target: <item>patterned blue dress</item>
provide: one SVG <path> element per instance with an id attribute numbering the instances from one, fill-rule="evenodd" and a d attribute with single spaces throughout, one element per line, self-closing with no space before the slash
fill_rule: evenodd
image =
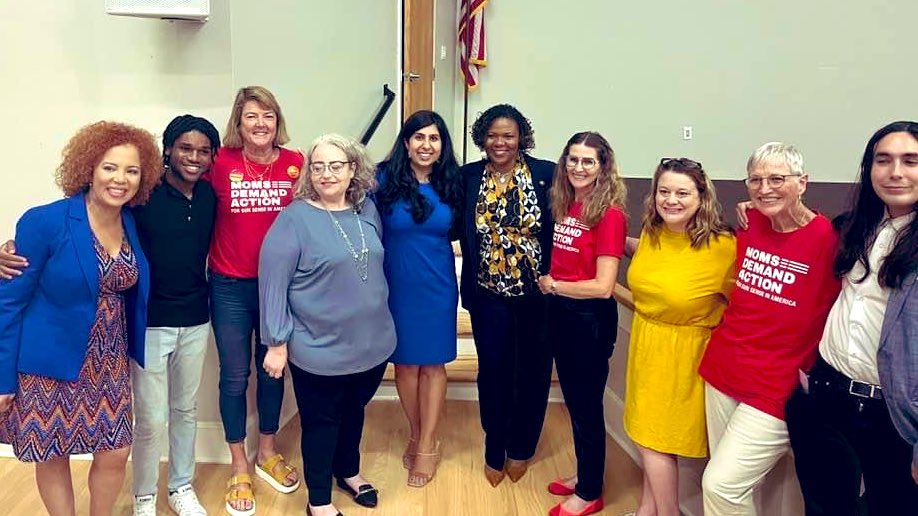
<path id="1" fill-rule="evenodd" d="M 397 347 L 390 360 L 399 365 L 427 365 L 444 364 L 455 359 L 457 342 L 456 329 L 458 294 L 455 260 L 448 236 L 452 220 L 451 208 L 443 202 L 430 184 L 420 184 L 420 193 L 435 207 L 429 218 L 419 225 L 414 221 L 404 200 L 393 203 L 391 213 L 382 214 L 385 255 L 384 266 L 389 288 L 389 307 L 394 320 L 397 338 Z"/>
<path id="2" fill-rule="evenodd" d="M 60 457 L 120 449 L 132 444 L 132 404 L 125 304 L 122 292 L 132 287 L 138 280 L 138 269 L 133 251 L 125 239 L 117 257 L 111 257 L 97 239 L 93 237 L 99 270 L 100 285 L 95 322 L 90 333 L 86 356 L 77 380 L 71 382 L 30 374 L 19 374 L 17 391 L 10 411 L 0 421 L 0 442 L 11 443 L 16 457 L 23 462 L 41 462 Z"/>

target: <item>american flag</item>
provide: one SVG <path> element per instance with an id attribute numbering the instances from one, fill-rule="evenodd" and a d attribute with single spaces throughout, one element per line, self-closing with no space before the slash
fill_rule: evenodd
<path id="1" fill-rule="evenodd" d="M 464 76 L 466 84 L 469 90 L 475 90 L 479 84 L 479 69 L 487 65 L 485 49 L 484 9 L 489 0 L 460 0 L 458 18 L 458 47 L 460 51 L 460 68 Z"/>

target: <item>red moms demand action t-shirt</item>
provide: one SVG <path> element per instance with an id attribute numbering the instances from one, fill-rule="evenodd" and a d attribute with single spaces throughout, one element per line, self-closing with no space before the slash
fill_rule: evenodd
<path id="1" fill-rule="evenodd" d="M 773 230 L 770 221 L 757 210 L 748 210 L 749 230 L 737 232 L 736 285 L 731 294 L 722 322 L 714 331 L 698 371 L 707 383 L 736 400 L 783 420 L 785 403 L 798 384 L 798 368 L 807 371 L 814 363 L 818 345 L 828 313 L 840 290 L 840 281 L 834 277 L 832 268 L 838 244 L 838 238 L 829 220 L 820 214 L 804 227 L 789 233 L 780 233 Z"/>
<path id="2" fill-rule="evenodd" d="M 574 202 L 569 211 L 569 215 L 562 220 L 555 222 L 550 274 L 555 280 L 566 281 L 590 280 L 596 278 L 596 257 L 601 256 L 612 256 L 620 258 L 623 253 L 626 234 L 626 217 L 620 208 L 612 206 L 608 208 L 600 221 L 592 228 L 588 227 L 579 220 L 582 209 L 582 202 Z"/>
<path id="3" fill-rule="evenodd" d="M 301 154 L 282 148 L 270 171 L 265 173 L 266 165 L 249 162 L 248 168 L 243 160 L 242 149 L 221 147 L 208 178 L 214 188 L 217 199 L 217 213 L 209 260 L 210 270 L 223 275 L 236 278 L 257 278 L 259 252 L 264 237 L 280 211 L 292 201 L 294 186 L 301 173 L 304 159 Z"/>

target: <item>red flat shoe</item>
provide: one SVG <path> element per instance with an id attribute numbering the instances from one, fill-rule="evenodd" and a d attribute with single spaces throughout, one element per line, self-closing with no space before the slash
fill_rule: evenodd
<path id="1" fill-rule="evenodd" d="M 569 496 L 575 493 L 575 489 L 571 488 L 564 484 L 563 479 L 555 479 L 548 485 L 547 489 L 549 493 L 558 496 Z"/>
<path id="2" fill-rule="evenodd" d="M 602 510 L 604 506 L 603 500 L 601 497 L 591 502 L 580 512 L 571 512 L 564 509 L 561 504 L 554 506 L 548 513 L 549 516 L 585 516 L 596 513 Z"/>

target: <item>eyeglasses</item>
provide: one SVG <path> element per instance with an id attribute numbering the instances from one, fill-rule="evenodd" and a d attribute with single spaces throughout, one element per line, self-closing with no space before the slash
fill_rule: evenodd
<path id="1" fill-rule="evenodd" d="M 323 162 L 314 162 L 310 163 L 309 168 L 312 175 L 317 176 L 322 175 L 327 170 L 336 177 L 342 174 L 347 169 L 345 168 L 353 162 L 349 161 L 331 161 L 327 163 Z"/>
<path id="2" fill-rule="evenodd" d="M 780 175 L 777 174 L 764 177 L 754 176 L 745 178 L 744 181 L 747 187 L 755 189 L 761 188 L 763 181 L 767 181 L 768 186 L 772 188 L 779 188 L 784 185 L 787 177 L 798 177 L 802 174 L 790 174 Z"/>
<path id="3" fill-rule="evenodd" d="M 678 158 L 665 157 L 660 160 L 659 166 L 663 168 L 675 167 L 681 169 L 697 169 L 703 173 L 703 167 L 701 163 L 687 158 L 682 157 Z"/>
<path id="4" fill-rule="evenodd" d="M 591 170 L 598 164 L 598 160 L 588 157 L 584 158 L 580 158 L 573 156 L 567 156 L 565 160 L 566 167 L 571 170 L 576 169 L 577 165 L 580 164 L 584 170 Z"/>

